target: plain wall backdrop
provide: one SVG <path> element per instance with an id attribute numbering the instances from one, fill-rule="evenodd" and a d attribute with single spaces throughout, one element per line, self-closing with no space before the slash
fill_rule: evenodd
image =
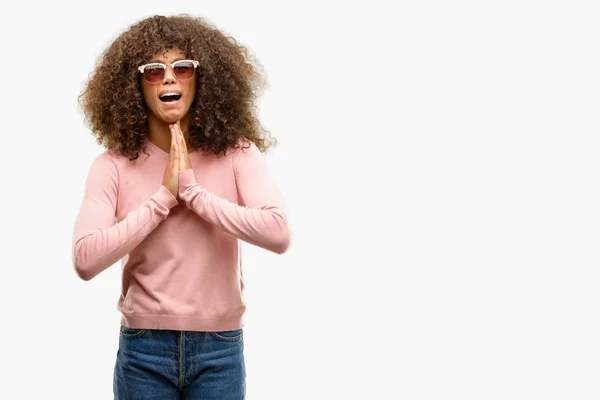
<path id="1" fill-rule="evenodd" d="M 204 17 L 248 47 L 264 67 L 269 84 L 259 103 L 261 122 L 281 143 L 265 155 L 271 175 L 289 207 L 293 237 L 288 253 L 277 255 L 244 243 L 245 351 L 249 400 L 394 399 L 413 400 L 600 399 L 599 240 L 600 13 L 594 1 L 305 1 L 301 2 L 159 1 L 130 2 L 109 0 L 100 2 L 12 2 L 0 14 L 2 151 L 0 298 L 2 306 L 1 399 L 110 399 L 118 339 L 121 262 L 115 264 L 88 283 L 78 279 L 71 263 L 72 231 L 91 161 L 104 149 L 97 145 L 80 114 L 76 99 L 101 53 L 117 35 L 145 16 L 185 13 Z"/>

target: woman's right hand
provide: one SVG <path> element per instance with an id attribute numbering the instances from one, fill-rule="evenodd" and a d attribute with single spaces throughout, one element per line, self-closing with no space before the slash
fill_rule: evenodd
<path id="1" fill-rule="evenodd" d="M 162 184 L 164 186 L 177 198 L 178 196 L 178 189 L 179 167 L 179 149 L 177 148 L 177 144 L 176 135 L 171 132 L 171 142 L 169 154 L 169 157 L 165 171 Z"/>

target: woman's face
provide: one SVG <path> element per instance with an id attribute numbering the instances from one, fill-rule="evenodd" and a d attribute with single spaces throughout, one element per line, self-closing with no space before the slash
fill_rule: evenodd
<path id="1" fill-rule="evenodd" d="M 175 75 L 172 67 L 168 65 L 162 78 L 156 82 L 149 82 L 142 74 L 141 79 L 141 84 L 143 97 L 148 108 L 149 118 L 154 118 L 165 123 L 174 123 L 186 117 L 188 113 L 195 96 L 196 88 L 196 76 L 197 72 L 195 67 L 192 77 L 187 79 L 177 78 Z M 168 50 L 156 53 L 148 63 L 159 62 L 165 64 L 170 64 L 178 60 L 190 59 L 179 48 L 173 48 Z M 170 96 L 162 97 L 167 93 L 180 94 L 180 98 Z"/>

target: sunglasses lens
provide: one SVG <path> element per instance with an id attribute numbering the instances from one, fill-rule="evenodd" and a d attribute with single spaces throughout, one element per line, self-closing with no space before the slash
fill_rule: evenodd
<path id="1" fill-rule="evenodd" d="M 164 73 L 164 69 L 162 66 L 158 65 L 149 65 L 151 66 L 147 66 L 144 70 L 144 75 L 147 81 L 150 82 L 157 82 L 163 79 Z"/>
<path id="2" fill-rule="evenodd" d="M 183 61 L 175 63 L 174 68 L 173 68 L 175 76 L 180 79 L 187 79 L 192 77 L 194 73 L 194 65 L 192 62 L 188 61 Z"/>

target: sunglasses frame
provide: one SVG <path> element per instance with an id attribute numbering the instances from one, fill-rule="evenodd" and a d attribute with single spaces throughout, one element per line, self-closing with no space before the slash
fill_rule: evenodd
<path id="1" fill-rule="evenodd" d="M 159 63 L 153 62 L 155 63 L 149 63 L 138 67 L 138 71 L 143 75 L 147 82 L 152 83 L 156 83 L 161 81 L 164 77 L 164 72 L 166 72 L 167 67 L 170 66 L 172 67 L 174 76 L 178 79 L 190 79 L 192 78 L 178 78 L 174 72 L 174 68 L 178 63 L 185 62 L 190 62 L 193 64 L 194 70 L 199 67 L 199 61 L 193 60 L 177 60 L 170 64 Z M 144 74 L 145 68 L 155 65 L 159 65 L 162 66 L 164 70 L 163 73 L 163 78 L 162 78 L 155 82 L 148 81 Z"/>

